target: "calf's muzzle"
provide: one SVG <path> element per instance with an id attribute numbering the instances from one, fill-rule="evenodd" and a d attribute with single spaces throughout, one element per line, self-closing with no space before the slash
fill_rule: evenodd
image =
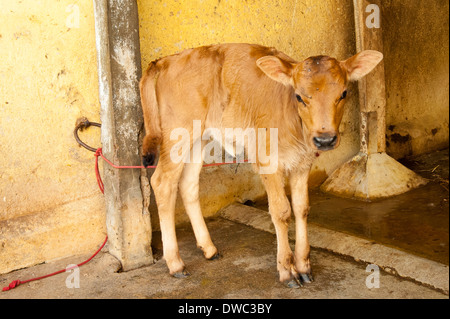
<path id="1" fill-rule="evenodd" d="M 338 139 L 337 135 L 328 133 L 323 133 L 318 136 L 314 137 L 313 138 L 313 142 L 317 149 L 322 151 L 329 150 L 333 149 L 336 146 Z"/>

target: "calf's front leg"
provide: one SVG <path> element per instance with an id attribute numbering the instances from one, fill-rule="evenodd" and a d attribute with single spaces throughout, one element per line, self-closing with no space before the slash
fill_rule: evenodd
<path id="1" fill-rule="evenodd" d="M 260 174 L 268 196 L 269 208 L 272 221 L 275 227 L 277 239 L 277 266 L 280 281 L 291 288 L 297 288 L 301 286 L 299 275 L 295 267 L 295 260 L 294 255 L 289 245 L 288 232 L 288 227 L 291 215 L 291 207 L 288 199 L 285 193 L 284 186 L 284 176 L 280 173 L 273 174 Z"/>
<path id="2" fill-rule="evenodd" d="M 307 219 L 309 211 L 308 184 L 309 170 L 297 171 L 292 173 L 290 177 L 291 194 L 292 208 L 294 212 L 296 229 L 295 258 L 295 267 L 299 274 L 302 281 L 309 283 L 314 279 L 311 274 L 310 257 L 310 247 L 307 234 Z"/>

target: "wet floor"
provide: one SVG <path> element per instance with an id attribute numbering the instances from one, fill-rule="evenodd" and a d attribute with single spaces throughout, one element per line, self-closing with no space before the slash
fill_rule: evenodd
<path id="1" fill-rule="evenodd" d="M 340 198 L 324 193 L 317 189 L 310 190 L 310 201 L 311 209 L 308 221 L 327 228 L 372 240 L 385 245 L 390 246 L 448 265 L 449 261 L 449 202 L 448 179 L 449 149 L 401 161 L 403 164 L 420 175 L 431 180 L 427 185 L 400 195 L 387 199 L 371 202 L 364 202 L 355 200 Z M 258 208 L 267 210 L 267 202 L 264 198 L 254 203 Z"/>

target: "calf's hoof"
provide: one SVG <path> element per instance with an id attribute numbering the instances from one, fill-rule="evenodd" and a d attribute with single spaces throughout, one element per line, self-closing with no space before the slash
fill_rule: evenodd
<path id="1" fill-rule="evenodd" d="M 313 282 L 313 278 L 311 274 L 307 273 L 303 274 L 299 273 L 300 274 L 292 275 L 290 279 L 284 281 L 283 283 L 286 287 L 291 288 L 297 289 L 303 286 L 303 284 L 308 284 Z"/>
<path id="2" fill-rule="evenodd" d="M 210 259 L 210 261 L 219 259 L 223 256 L 218 252 L 217 253 L 212 256 L 213 257 L 208 258 L 209 261 Z"/>
<path id="3" fill-rule="evenodd" d="M 301 282 L 297 279 L 292 279 L 285 282 L 284 281 L 284 285 L 288 288 L 293 289 L 297 289 L 303 286 Z"/>
<path id="4" fill-rule="evenodd" d="M 178 278 L 186 278 L 190 276 L 190 273 L 185 269 L 181 270 L 183 271 L 176 272 L 172 274 L 173 277 Z"/>
<path id="5" fill-rule="evenodd" d="M 311 273 L 307 273 L 303 274 L 300 273 L 299 275 L 301 283 L 302 282 L 308 284 L 314 282 L 313 277 Z"/>

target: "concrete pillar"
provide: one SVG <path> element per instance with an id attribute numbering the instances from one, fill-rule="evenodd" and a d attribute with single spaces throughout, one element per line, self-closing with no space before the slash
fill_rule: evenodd
<path id="1" fill-rule="evenodd" d="M 117 165 L 128 165 L 139 166 L 141 162 L 139 136 L 143 126 L 138 83 L 141 75 L 138 16 L 136 0 L 94 0 L 97 51 L 98 59 L 99 87 L 101 110 L 102 132 L 102 149 L 105 156 Z M 105 164 L 103 171 L 103 180 L 105 188 L 106 216 L 109 252 L 121 261 L 123 270 L 130 270 L 152 263 L 150 214 L 144 201 L 149 200 L 142 193 L 143 189 L 148 189 L 148 181 L 144 170 L 134 169 L 117 169 Z M 141 181 L 143 186 L 141 190 Z"/>
<path id="2" fill-rule="evenodd" d="M 426 183 L 427 181 L 402 165 L 385 153 L 386 147 L 386 124 L 385 120 L 386 108 L 384 64 L 382 61 L 375 69 L 358 83 L 360 110 L 360 152 L 334 172 L 321 186 L 321 190 L 340 196 L 368 200 L 387 197 L 402 193 Z M 353 0 L 356 32 L 356 46 L 358 52 L 365 50 L 375 50 L 383 52 L 381 9 L 381 0 Z"/>

